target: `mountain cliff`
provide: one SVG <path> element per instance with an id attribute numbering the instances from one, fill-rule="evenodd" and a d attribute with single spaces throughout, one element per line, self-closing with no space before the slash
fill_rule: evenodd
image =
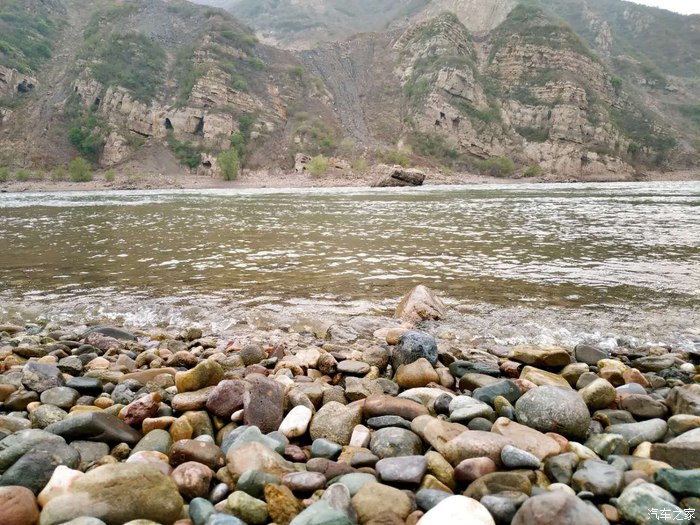
<path id="1" fill-rule="evenodd" d="M 233 147 L 248 168 L 292 168 L 296 153 L 332 156 L 349 161 L 419 164 L 447 170 L 477 171 L 502 176 L 551 174 L 567 178 L 631 178 L 652 169 L 697 167 L 700 137 L 700 16 L 683 16 L 618 0 L 403 0 L 387 2 L 316 0 L 198 0 L 199 5 L 179 0 L 48 0 L 0 0 L 0 165 L 51 168 L 80 155 L 97 165 L 108 167 L 161 155 L 174 157 L 190 170 L 205 173 L 216 169 L 216 154 Z"/>

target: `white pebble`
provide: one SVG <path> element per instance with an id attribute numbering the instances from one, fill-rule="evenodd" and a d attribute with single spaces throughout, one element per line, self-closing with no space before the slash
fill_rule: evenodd
<path id="1" fill-rule="evenodd" d="M 298 405 L 289 412 L 280 425 L 279 430 L 281 432 L 288 438 L 292 438 L 301 436 L 306 433 L 308 427 L 313 415 L 312 411 L 307 407 L 303 405 Z"/>
<path id="2" fill-rule="evenodd" d="M 480 503 L 476 500 L 465 496 L 451 496 L 443 500 L 430 510 L 418 521 L 418 525 L 495 525 L 494 520 L 488 510 Z"/>

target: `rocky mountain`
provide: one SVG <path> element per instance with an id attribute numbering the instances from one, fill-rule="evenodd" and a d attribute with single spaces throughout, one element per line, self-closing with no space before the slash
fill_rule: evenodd
<path id="1" fill-rule="evenodd" d="M 217 153 L 234 147 L 248 168 L 293 167 L 295 153 L 341 157 L 340 166 L 378 162 L 426 165 L 447 170 L 471 170 L 503 176 L 551 174 L 567 178 L 629 178 L 648 170 L 697 166 L 700 147 L 700 16 L 687 17 L 618 0 L 347 0 L 197 0 L 199 6 L 182 0 L 0 0 L 0 165 L 53 167 L 80 155 L 103 167 L 172 155 L 190 169 L 206 173 L 215 168 Z"/>

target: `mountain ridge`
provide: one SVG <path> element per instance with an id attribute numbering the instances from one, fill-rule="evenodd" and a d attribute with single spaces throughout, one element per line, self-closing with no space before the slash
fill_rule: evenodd
<path id="1" fill-rule="evenodd" d="M 285 49 L 262 42 L 253 16 L 240 20 L 216 6 L 244 5 L 247 0 L 197 0 L 216 7 L 173 1 L 52 0 L 48 5 L 32 0 L 24 12 L 16 1 L 0 0 L 0 7 L 47 20 L 54 33 L 37 24 L 54 44 L 53 58 L 39 55 L 33 66 L 17 67 L 17 55 L 0 50 L 0 164 L 16 164 L 19 151 L 25 165 L 47 167 L 65 163 L 78 153 L 107 168 L 137 158 L 144 142 L 159 141 L 190 169 L 204 174 L 216 170 L 217 153 L 235 147 L 247 168 L 292 168 L 296 154 L 335 156 L 348 165 L 357 161 L 422 164 L 446 170 L 475 171 L 505 176 L 546 173 L 582 179 L 604 172 L 630 178 L 649 169 L 697 167 L 700 136 L 697 102 L 700 91 L 700 52 L 693 46 L 700 33 L 700 17 L 652 16 L 658 12 L 617 0 L 458 1 L 462 10 L 450 11 L 452 0 L 427 1 L 405 0 L 374 15 L 377 31 L 343 34 L 340 40 L 331 39 L 337 27 L 324 22 L 332 16 L 345 20 L 366 7 L 366 0 L 340 4 L 332 0 L 296 1 L 317 13 L 316 27 L 327 27 L 326 36 L 305 49 Z M 691 28 L 685 41 L 667 44 L 685 58 L 658 65 L 659 57 L 638 42 L 638 30 L 659 34 L 680 24 Z M 368 17 L 365 11 L 345 29 L 350 31 Z M 465 12 L 472 12 L 471 27 L 463 22 Z M 267 3 L 284 7 L 285 0 Z"/>

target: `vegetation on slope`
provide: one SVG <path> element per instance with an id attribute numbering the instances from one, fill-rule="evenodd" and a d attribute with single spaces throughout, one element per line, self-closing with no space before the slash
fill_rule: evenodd
<path id="1" fill-rule="evenodd" d="M 515 41 L 520 45 L 533 45 L 553 48 L 559 50 L 569 50 L 598 62 L 598 57 L 592 52 L 588 46 L 578 35 L 570 25 L 538 6 L 526 2 L 515 7 L 509 14 L 504 22 L 494 31 L 492 48 L 489 57 L 489 62 L 492 62 L 496 54 L 510 42 Z"/>
<path id="2" fill-rule="evenodd" d="M 61 24 L 60 20 L 50 15 L 49 11 L 43 3 L 35 5 L 36 2 L 25 0 L 0 0 L 0 65 L 16 69 L 23 73 L 35 72 L 43 61 L 51 57 L 53 44 Z"/>
<path id="3" fill-rule="evenodd" d="M 659 70 L 667 74 L 686 77 L 700 77 L 700 32 L 698 28 L 700 16 L 683 16 L 673 12 L 660 9 L 618 0 L 538 0 L 568 22 L 591 46 L 595 46 L 597 35 L 595 24 L 591 24 L 590 13 L 592 12 L 607 23 L 613 36 L 611 54 L 630 56 L 640 61 L 649 72 Z"/>

